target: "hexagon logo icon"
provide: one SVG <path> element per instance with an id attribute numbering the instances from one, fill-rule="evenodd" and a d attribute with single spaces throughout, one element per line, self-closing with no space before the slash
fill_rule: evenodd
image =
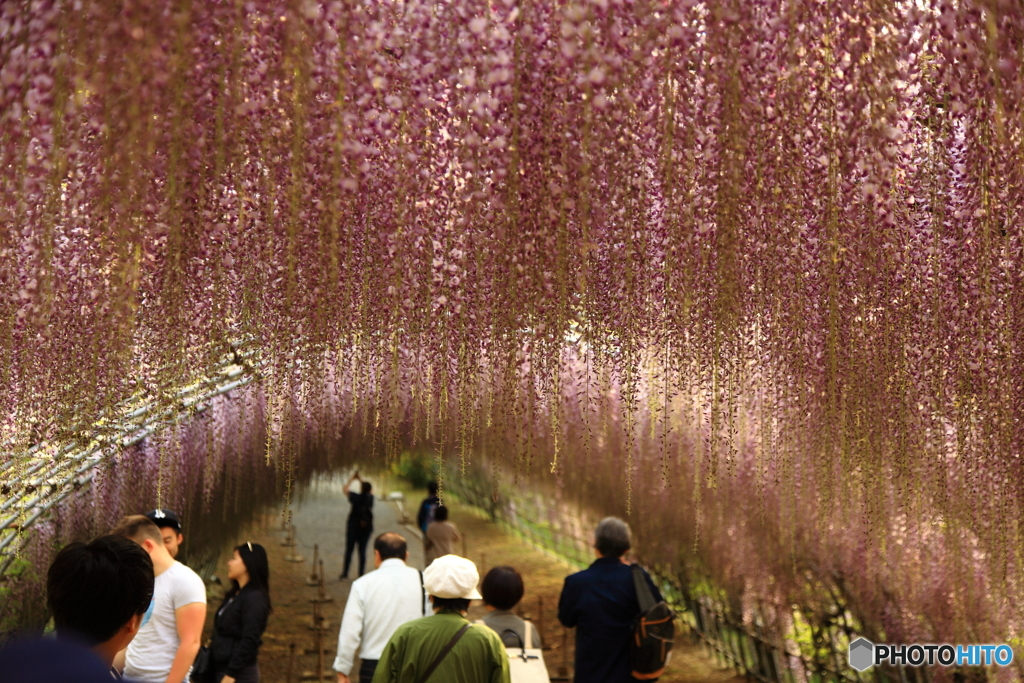
<path id="1" fill-rule="evenodd" d="M 864 671 L 873 665 L 874 644 L 866 639 L 862 637 L 852 641 L 849 645 L 849 662 L 851 667 L 858 671 Z"/>

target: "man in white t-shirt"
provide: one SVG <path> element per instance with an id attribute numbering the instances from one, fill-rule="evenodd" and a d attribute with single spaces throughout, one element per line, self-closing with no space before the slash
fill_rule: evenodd
<path id="1" fill-rule="evenodd" d="M 115 666 L 124 662 L 124 676 L 140 683 L 183 683 L 188 679 L 192 664 L 199 650 L 206 613 L 206 590 L 202 580 L 194 571 L 172 558 L 163 542 L 160 529 L 144 515 L 133 515 L 123 519 L 110 534 L 128 537 L 148 551 L 153 563 L 155 579 L 153 601 L 143 618 L 143 623 L 136 637 L 115 662 Z"/>

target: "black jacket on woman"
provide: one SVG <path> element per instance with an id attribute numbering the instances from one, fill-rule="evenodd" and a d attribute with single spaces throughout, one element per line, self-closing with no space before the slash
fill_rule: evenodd
<path id="1" fill-rule="evenodd" d="M 226 602 L 215 615 L 213 639 L 211 645 L 211 667 L 217 676 L 226 675 L 237 678 L 241 671 L 257 663 L 258 650 L 262 642 L 261 637 L 265 630 L 270 610 L 269 601 L 264 593 L 254 588 L 250 582 Z"/>

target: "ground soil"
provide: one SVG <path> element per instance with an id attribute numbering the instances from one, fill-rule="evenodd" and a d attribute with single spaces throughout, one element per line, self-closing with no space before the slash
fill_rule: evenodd
<path id="1" fill-rule="evenodd" d="M 321 608 L 324 619 L 322 634 L 324 681 L 335 681 L 332 666 L 340 619 L 351 582 L 337 577 L 343 566 L 345 520 L 349 506 L 342 489 L 345 477 L 337 476 L 316 480 L 298 493 L 291 507 L 296 546 L 281 545 L 290 537 L 283 527 L 281 514 L 264 513 L 223 553 L 219 575 L 224 576 L 231 546 L 248 541 L 262 544 L 269 554 L 274 613 L 270 617 L 259 659 L 263 683 L 296 683 L 301 680 L 319 680 L 320 660 L 317 653 L 317 632 L 313 627 L 314 608 Z M 565 576 L 576 569 L 504 532 L 477 509 L 454 505 L 450 517 L 465 537 L 463 553 L 478 564 L 483 575 L 490 566 L 514 565 L 524 577 L 527 591 L 517 611 L 536 625 L 545 644 L 544 656 L 553 680 L 570 680 L 574 634 L 556 622 L 557 601 Z M 413 517 L 425 492 L 415 491 L 403 480 L 380 475 L 373 477 L 378 496 L 401 490 L 405 502 L 376 500 L 374 534 L 393 530 L 408 538 L 411 566 L 423 567 L 422 547 Z M 667 674 L 660 679 L 665 683 L 740 683 L 734 671 L 722 669 L 693 641 L 685 628 L 680 628 Z M 320 586 L 307 584 L 313 572 L 313 552 L 324 563 L 323 602 L 319 602 Z M 207 628 L 208 633 L 224 590 L 212 583 Z M 471 619 L 483 616 L 483 608 L 474 604 L 469 615 Z M 355 556 L 349 576 L 355 579 L 358 567 Z M 372 554 L 367 561 L 367 572 L 372 568 Z"/>

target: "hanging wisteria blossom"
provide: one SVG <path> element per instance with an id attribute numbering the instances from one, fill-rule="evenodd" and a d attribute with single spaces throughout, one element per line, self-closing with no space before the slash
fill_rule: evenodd
<path id="1" fill-rule="evenodd" d="M 148 1 L 28 0 L 0 5 L 0 398 L 5 465 L 17 474 L 34 443 L 71 443 L 134 396 L 175 400 L 161 388 L 188 384 L 243 342 L 258 347 L 269 457 L 279 463 L 344 433 L 384 458 L 419 442 L 458 463 L 488 462 L 498 478 L 554 477 L 580 504 L 632 512 L 656 562 L 702 567 L 734 593 L 791 605 L 812 575 L 842 594 L 865 630 L 888 637 L 991 642 L 1024 635 L 1017 603 L 1024 595 L 1024 420 L 1024 147 L 1024 6 L 1012 0 L 705 0 Z"/>

